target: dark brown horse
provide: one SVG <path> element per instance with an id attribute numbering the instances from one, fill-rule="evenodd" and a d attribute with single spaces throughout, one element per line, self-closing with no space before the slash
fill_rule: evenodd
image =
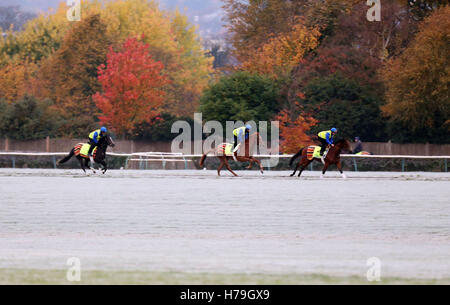
<path id="1" fill-rule="evenodd" d="M 262 143 L 262 138 L 257 131 L 249 136 L 249 138 L 245 140 L 244 145 L 238 152 L 234 152 L 234 157 L 230 155 L 225 155 L 225 147 L 230 143 L 223 143 L 219 145 L 216 149 L 213 149 L 202 155 L 200 162 L 200 166 L 203 167 L 205 159 L 209 153 L 216 152 L 215 156 L 220 160 L 220 164 L 217 170 L 219 177 L 221 169 L 225 166 L 234 176 L 238 176 L 231 168 L 228 161 L 229 160 L 233 159 L 240 162 L 251 162 L 247 168 L 251 170 L 253 162 L 257 163 L 259 166 L 261 174 L 263 174 L 263 168 L 260 161 L 253 157 L 252 154 L 253 147 L 257 144 Z"/>
<path id="2" fill-rule="evenodd" d="M 104 174 L 107 170 L 107 164 L 105 160 L 106 158 L 106 151 L 108 146 L 114 147 L 115 143 L 109 135 L 106 135 L 99 140 L 97 148 L 93 152 L 93 158 L 94 162 L 103 165 L 102 173 Z M 93 171 L 93 173 L 96 173 L 94 168 L 91 168 L 89 164 L 90 158 L 86 155 L 82 153 L 82 148 L 85 143 L 78 143 L 70 152 L 67 156 L 57 162 L 58 165 L 66 163 L 68 161 L 75 155 L 78 160 L 83 171 L 86 173 L 85 167 Z M 94 166 L 93 164 L 90 165 Z"/>
<path id="3" fill-rule="evenodd" d="M 342 170 L 342 166 L 340 158 L 340 155 L 343 150 L 351 151 L 351 147 L 349 141 L 342 139 L 337 141 L 335 145 L 329 148 L 329 150 L 325 158 L 325 164 L 322 171 L 321 178 L 322 178 L 330 165 L 336 164 L 339 171 L 345 180 L 346 177 Z M 308 148 L 304 147 L 296 154 L 290 159 L 290 167 L 293 163 L 300 155 L 302 159 L 298 162 L 294 171 L 290 176 L 294 176 L 297 170 L 300 168 L 298 176 L 299 178 L 303 171 L 311 162 L 316 161 L 321 162 L 321 159 L 312 157 L 308 158 Z M 312 149 L 309 149 L 310 154 L 314 146 L 308 146 Z"/>

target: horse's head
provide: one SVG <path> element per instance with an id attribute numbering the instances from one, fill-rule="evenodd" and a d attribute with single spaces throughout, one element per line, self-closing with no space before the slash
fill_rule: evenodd
<path id="1" fill-rule="evenodd" d="M 109 146 L 114 147 L 115 145 L 115 144 L 111 137 L 107 134 L 99 140 L 98 146 L 100 150 L 105 151 L 106 151 L 107 147 Z"/>
<path id="2" fill-rule="evenodd" d="M 342 151 L 352 151 L 350 142 L 346 139 L 341 139 L 337 141 L 335 145 L 337 147 Z"/>

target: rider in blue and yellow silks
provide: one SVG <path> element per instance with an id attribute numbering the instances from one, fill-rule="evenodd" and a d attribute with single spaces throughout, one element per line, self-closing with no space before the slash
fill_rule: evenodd
<path id="1" fill-rule="evenodd" d="M 240 127 L 233 130 L 234 139 L 233 152 L 234 153 L 238 148 L 238 142 L 239 140 L 239 144 L 243 142 L 249 137 L 249 133 L 252 128 L 250 124 L 245 125 L 247 126 Z"/>
<path id="2" fill-rule="evenodd" d="M 94 131 L 89 134 L 89 141 L 90 147 L 88 152 L 88 156 L 92 159 L 92 153 L 95 147 L 99 145 L 98 144 L 99 140 L 105 136 L 106 136 L 107 131 L 106 127 L 102 127 L 99 129 Z"/>
<path id="3" fill-rule="evenodd" d="M 337 129 L 335 128 L 331 128 L 331 130 L 319 132 L 318 134 L 318 138 L 321 143 L 321 147 L 320 154 L 322 157 L 324 153 L 327 146 L 329 145 L 334 146 L 334 136 L 336 135 L 337 131 Z"/>

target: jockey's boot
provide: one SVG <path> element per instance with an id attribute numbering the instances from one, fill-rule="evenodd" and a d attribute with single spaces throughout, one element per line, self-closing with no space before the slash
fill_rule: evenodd
<path id="1" fill-rule="evenodd" d="M 94 166 L 94 162 L 95 163 L 92 155 L 93 154 L 89 155 L 90 163 L 91 161 L 91 166 Z"/>
<path id="2" fill-rule="evenodd" d="M 325 160 L 326 154 L 324 153 L 321 157 L 321 161 L 324 165 L 325 164 Z"/>
<path id="3" fill-rule="evenodd" d="M 240 143 L 234 148 L 233 153 L 233 154 L 239 150 L 241 143 Z"/>

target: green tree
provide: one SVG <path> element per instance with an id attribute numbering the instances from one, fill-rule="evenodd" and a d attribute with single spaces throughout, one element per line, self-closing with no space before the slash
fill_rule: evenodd
<path id="1" fill-rule="evenodd" d="M 279 104 L 277 100 L 279 89 L 277 84 L 270 78 L 246 72 L 237 72 L 231 75 L 222 77 L 219 81 L 208 88 L 201 99 L 201 103 L 200 110 L 203 114 L 204 120 L 216 120 L 224 124 L 227 121 L 239 120 L 244 121 L 252 120 L 257 121 L 261 120 L 266 121 L 270 120 L 279 109 Z"/>
<path id="2" fill-rule="evenodd" d="M 352 138 L 359 135 L 364 141 L 382 141 L 386 140 L 386 132 L 385 123 L 383 119 L 379 108 L 381 102 L 372 91 L 353 80 L 347 79 L 338 74 L 334 74 L 326 78 L 311 80 L 305 88 L 305 97 L 301 102 L 302 113 L 306 116 L 310 115 L 319 122 L 311 129 L 313 134 L 335 127 L 339 129 L 339 137 L 343 137 Z"/>
<path id="3" fill-rule="evenodd" d="M 39 101 L 35 97 L 29 96 L 25 96 L 18 101 L 13 103 L 9 103 L 3 100 L 0 100 L 0 137 L 5 137 L 20 140 L 38 139 L 48 136 L 58 136 L 58 126 L 62 123 L 62 119 L 54 109 L 53 104 L 50 100 Z"/>

